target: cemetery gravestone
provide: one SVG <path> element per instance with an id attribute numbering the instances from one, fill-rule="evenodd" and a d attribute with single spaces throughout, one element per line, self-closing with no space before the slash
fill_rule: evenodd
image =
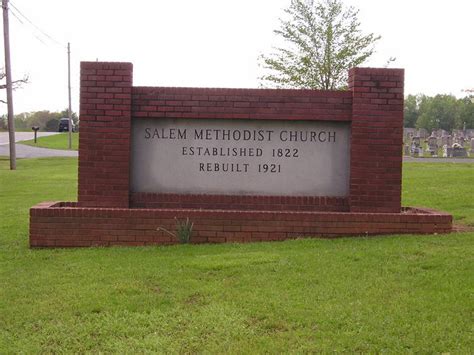
<path id="1" fill-rule="evenodd" d="M 452 157 L 467 157 L 467 152 L 465 148 L 458 143 L 454 143 L 452 149 Z"/>
<path id="2" fill-rule="evenodd" d="M 437 141 L 437 137 L 432 134 L 427 140 L 428 142 L 428 150 L 429 152 L 432 156 L 437 155 L 438 147 Z"/>
<path id="3" fill-rule="evenodd" d="M 410 146 L 408 145 L 404 145 L 404 155 L 409 156 L 410 154 Z"/>
<path id="4" fill-rule="evenodd" d="M 423 156 L 423 149 L 421 146 L 421 141 L 419 136 L 414 136 L 413 138 L 412 136 L 411 152 L 412 156 L 416 157 L 421 156 Z"/>

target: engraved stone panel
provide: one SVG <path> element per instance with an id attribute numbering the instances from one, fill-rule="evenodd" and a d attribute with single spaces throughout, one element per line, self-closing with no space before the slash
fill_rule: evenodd
<path id="1" fill-rule="evenodd" d="M 300 196 L 348 196 L 349 185 L 350 124 L 345 122 L 257 120 L 178 119 L 133 119 L 132 123 L 131 192 L 142 192 L 194 194 L 206 194 Z"/>

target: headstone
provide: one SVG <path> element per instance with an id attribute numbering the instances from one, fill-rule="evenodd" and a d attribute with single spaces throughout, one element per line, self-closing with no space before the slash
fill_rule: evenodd
<path id="1" fill-rule="evenodd" d="M 452 152 L 452 157 L 467 157 L 467 150 L 463 147 L 458 146 L 460 145 L 453 145 Z"/>
<path id="2" fill-rule="evenodd" d="M 450 151 L 448 151 L 452 148 L 447 148 L 449 147 L 445 144 L 442 146 L 443 152 L 442 156 L 445 157 L 449 157 Z"/>
<path id="3" fill-rule="evenodd" d="M 442 137 L 444 135 L 445 131 L 443 129 L 439 129 L 437 130 L 432 132 L 432 136 L 438 137 Z"/>
<path id="4" fill-rule="evenodd" d="M 471 145 L 470 152 L 472 154 L 474 154 L 474 138 L 471 138 L 470 145 Z"/>
<path id="5" fill-rule="evenodd" d="M 420 128 L 418 131 L 418 136 L 424 139 L 425 137 L 426 139 L 429 135 L 427 130 L 423 128 Z"/>
<path id="6" fill-rule="evenodd" d="M 409 156 L 410 154 L 410 146 L 406 144 L 404 146 L 404 155 Z"/>
<path id="7" fill-rule="evenodd" d="M 415 136 L 413 137 L 412 138 L 411 147 L 410 152 L 411 150 L 411 155 L 417 157 L 421 155 L 422 156 L 423 154 L 421 146 L 421 143 L 420 136 Z"/>
<path id="8" fill-rule="evenodd" d="M 415 157 L 422 156 L 423 156 L 423 148 L 414 144 L 412 144 L 411 149 L 411 155 Z"/>
<path id="9" fill-rule="evenodd" d="M 438 137 L 436 142 L 437 142 L 438 147 L 441 148 L 443 146 L 442 137 Z"/>
<path id="10" fill-rule="evenodd" d="M 464 134 L 463 130 L 455 129 L 452 130 L 452 135 L 455 136 L 463 136 Z"/>
<path id="11" fill-rule="evenodd" d="M 458 133 L 454 133 L 453 142 L 453 144 L 459 144 L 462 148 L 464 145 L 465 140 L 462 133 L 456 132 Z"/>
<path id="12" fill-rule="evenodd" d="M 451 147 L 453 143 L 452 138 L 451 134 L 450 136 L 449 134 L 446 138 L 446 143 L 443 144 L 445 144 L 449 147 Z"/>
<path id="13" fill-rule="evenodd" d="M 427 139 L 428 147 L 428 152 L 433 156 L 437 156 L 438 151 L 438 147 L 437 138 L 434 134 L 434 131 L 431 136 Z"/>

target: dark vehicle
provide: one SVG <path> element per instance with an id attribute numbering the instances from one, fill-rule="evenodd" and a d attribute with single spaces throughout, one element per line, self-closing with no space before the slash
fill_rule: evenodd
<path id="1" fill-rule="evenodd" d="M 58 132 L 68 132 L 69 130 L 69 118 L 61 118 L 59 122 Z M 75 124 L 72 121 L 72 132 L 75 132 L 76 130 Z"/>

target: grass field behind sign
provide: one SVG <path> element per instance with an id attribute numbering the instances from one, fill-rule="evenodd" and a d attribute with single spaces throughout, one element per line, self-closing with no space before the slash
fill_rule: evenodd
<path id="1" fill-rule="evenodd" d="M 49 200 L 75 200 L 77 188 L 77 160 L 73 158 L 18 160 L 18 171 L 9 171 L 6 158 L 0 161 L 0 353 L 69 353 L 202 352 L 219 353 L 338 352 L 373 352 L 471 353 L 473 348 L 473 267 L 474 233 L 427 236 L 395 236 L 328 240 L 310 239 L 268 243 L 205 245 L 184 245 L 163 247 L 60 249 L 28 250 L 28 209 L 37 202 Z M 463 224 L 474 224 L 472 189 L 473 164 L 417 164 L 404 165 L 403 204 L 438 208 L 452 213 Z"/>
<path id="2" fill-rule="evenodd" d="M 37 138 L 37 144 L 32 140 L 22 141 L 19 143 L 32 146 L 44 148 L 64 150 L 68 150 L 69 138 L 69 134 L 66 132 L 60 133 L 55 135 L 40 137 Z M 78 145 L 79 133 L 75 132 L 72 135 L 72 150 L 78 150 Z"/>

